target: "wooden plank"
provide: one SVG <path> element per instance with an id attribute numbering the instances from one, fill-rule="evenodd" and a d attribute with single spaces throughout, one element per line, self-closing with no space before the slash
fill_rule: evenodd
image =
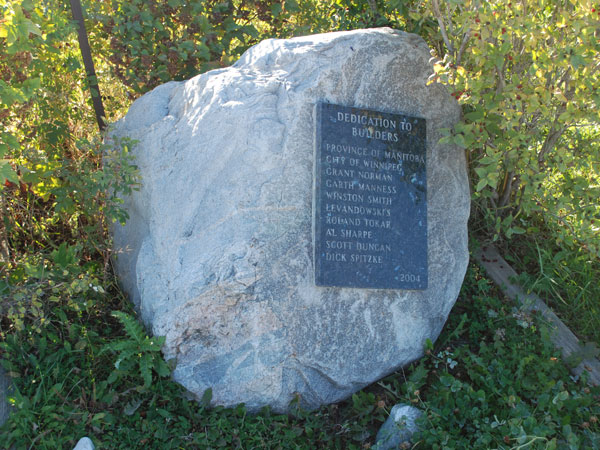
<path id="1" fill-rule="evenodd" d="M 521 303 L 527 311 L 538 311 L 553 329 L 551 336 L 552 343 L 560 350 L 564 360 L 581 352 L 582 346 L 579 340 L 575 335 L 545 303 L 537 295 L 525 293 L 521 287 L 511 280 L 516 280 L 517 274 L 514 270 L 501 256 L 495 246 L 486 246 L 479 249 L 474 253 L 474 257 L 492 279 L 508 297 Z M 571 372 L 578 376 L 584 371 L 590 372 L 588 381 L 590 385 L 600 385 L 600 361 L 595 358 L 584 358 L 581 363 L 574 368 L 570 368 Z"/>

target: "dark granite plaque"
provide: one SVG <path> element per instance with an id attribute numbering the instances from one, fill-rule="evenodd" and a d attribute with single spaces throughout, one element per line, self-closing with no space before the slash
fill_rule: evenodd
<path id="1" fill-rule="evenodd" d="M 315 281 L 318 286 L 329 286 L 386 289 L 426 289 L 428 280 L 427 260 L 426 119 L 324 103 L 316 105 L 314 248 Z"/>

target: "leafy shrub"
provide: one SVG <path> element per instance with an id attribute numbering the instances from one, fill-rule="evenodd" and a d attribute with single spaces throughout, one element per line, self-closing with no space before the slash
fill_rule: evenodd
<path id="1" fill-rule="evenodd" d="M 210 391 L 198 402 L 186 400 L 182 388 L 164 377 L 167 368 L 158 351 L 160 339 L 148 337 L 129 314 L 108 314 L 108 307 L 127 309 L 125 299 L 110 300 L 114 294 L 99 293 L 88 301 L 96 305 L 79 314 L 66 304 L 53 310 L 42 333 L 35 332 L 27 323 L 24 329 L 7 335 L 2 346 L 4 367 L 14 378 L 17 390 L 11 397 L 13 411 L 0 436 L 0 446 L 7 449 L 13 444 L 18 448 L 71 448 L 82 435 L 90 435 L 98 448 L 341 448 L 356 449 L 372 447 L 376 433 L 396 402 L 410 403 L 424 410 L 420 431 L 413 439 L 417 448 L 553 448 L 593 448 L 598 445 L 599 388 L 587 388 L 585 382 L 571 377 L 547 338 L 548 331 L 538 317 L 525 313 L 497 293 L 476 267 L 470 266 L 461 297 L 435 347 L 429 342 L 426 358 L 352 396 L 348 401 L 309 412 L 292 405 L 292 415 L 278 415 L 266 409 L 256 415 L 249 415 L 242 404 L 235 408 L 208 408 Z"/>
<path id="2" fill-rule="evenodd" d="M 127 2 L 113 0 L 112 2 L 87 1 L 88 11 L 91 18 L 90 31 L 97 41 L 109 43 L 108 49 L 97 48 L 98 52 L 108 59 L 119 80 L 131 89 L 134 96 L 147 91 L 165 81 L 186 79 L 200 72 L 229 65 L 251 46 L 266 38 L 277 37 L 283 38 L 302 34 L 388 25 L 393 23 L 381 10 L 382 6 L 370 0 L 348 1 L 315 0 L 303 1 L 292 0 L 284 2 L 266 0 L 218 1 L 187 2 L 182 0 L 163 2 L 138 0 Z"/>
<path id="3" fill-rule="evenodd" d="M 394 402 L 410 402 L 426 410 L 416 444 L 428 448 L 563 448 L 598 447 L 598 391 L 571 377 L 548 342 L 545 325 L 501 298 L 475 268 L 470 269 L 464 290 L 437 347 L 429 345 L 426 359 L 353 396 L 346 402 L 308 413 L 296 407 L 291 415 L 276 415 L 267 409 L 251 417 L 243 407 L 207 409 L 210 392 L 198 403 L 184 399 L 183 389 L 166 378 L 168 367 L 159 354 L 162 338 L 150 338 L 132 318 L 130 307 L 116 287 L 110 271 L 110 244 L 106 231 L 109 222 L 127 220 L 117 195 L 134 189 L 138 180 L 128 149 L 132 142 L 121 142 L 109 153 L 98 140 L 68 5 L 54 0 L 0 1 L 0 205 L 2 220 L 0 227 L 0 335 L 3 366 L 14 379 L 13 412 L 0 437 L 2 448 L 71 448 L 81 435 L 91 435 L 99 448 L 368 448 Z M 466 119 L 447 138 L 467 147 L 474 183 L 478 226 L 491 225 L 497 234 L 511 235 L 540 229 L 537 212 L 546 212 L 546 224 L 562 241 L 597 251 L 598 126 L 596 118 L 584 109 L 597 110 L 597 43 L 596 17 L 577 3 L 541 1 L 524 13 L 525 3 L 435 1 L 317 0 L 276 2 L 256 0 L 190 2 L 134 2 L 85 0 L 88 29 L 108 114 L 113 118 L 126 108 L 130 99 L 166 80 L 185 78 L 200 71 L 229 64 L 250 45 L 264 38 L 387 25 L 418 32 L 427 38 L 442 60 L 437 73 L 463 105 Z"/>
<path id="4" fill-rule="evenodd" d="M 0 124 L 0 208 L 2 219 L 0 226 L 0 291 L 2 295 L 0 337 L 13 330 L 22 330 L 27 322 L 38 332 L 42 331 L 54 307 L 69 305 L 78 313 L 85 311 L 106 280 L 111 247 L 106 234 L 108 224 L 114 221 L 124 222 L 127 216 L 121 205 L 120 195 L 129 193 L 137 184 L 137 172 L 129 153 L 130 141 L 115 142 L 113 149 L 103 145 L 97 135 L 92 111 L 86 100 L 87 93 L 81 79 L 82 73 L 75 31 L 64 3 L 49 0 L 40 3 L 28 1 L 12 2 L 0 1 Z"/>
<path id="5" fill-rule="evenodd" d="M 595 281 L 600 271 L 600 260 L 594 258 L 586 248 L 575 249 L 557 243 L 554 237 L 555 232 L 543 221 L 537 220 L 533 223 L 541 230 L 533 236 L 520 236 L 514 239 L 510 245 L 505 245 L 502 249 L 504 256 L 520 274 L 517 281 L 529 291 L 536 293 L 554 310 L 582 342 L 594 342 L 600 346 L 600 306 L 597 301 L 600 296 L 600 285 Z M 519 251 L 510 250 L 516 247 Z"/>
<path id="6" fill-rule="evenodd" d="M 38 5 L 29 1 L 0 3 L 0 73 L 0 103 L 2 130 L 0 136 L 0 177 L 0 204 L 3 214 L 3 222 L 0 237 L 5 252 L 3 260 L 15 264 L 23 250 L 49 246 L 60 235 L 59 241 L 67 237 L 84 242 L 93 234 L 88 229 L 102 224 L 99 218 L 106 212 L 109 220 L 124 218 L 118 207 L 118 200 L 105 194 L 107 188 L 111 188 L 115 194 L 124 193 L 137 181 L 131 159 L 127 154 L 127 145 L 121 146 L 102 164 L 102 154 L 105 149 L 96 135 L 92 112 L 85 99 L 87 92 L 81 87 L 79 56 L 75 33 L 63 4 L 48 2 Z M 15 255 L 8 255 L 7 248 L 13 248 Z"/>
<path id="7" fill-rule="evenodd" d="M 598 14 L 588 3 L 564 1 L 545 1 L 534 3 L 472 0 L 461 2 L 430 0 L 421 12 L 424 17 L 435 17 L 438 26 L 429 29 L 428 37 L 443 60 L 436 68 L 438 79 L 451 86 L 453 96 L 463 105 L 464 119 L 447 138 L 466 149 L 474 187 L 473 197 L 478 216 L 484 219 L 484 226 L 495 230 L 497 239 L 502 233 L 507 237 L 528 231 L 528 219 L 539 211 L 562 227 L 575 226 L 572 230 L 558 232 L 561 239 L 579 246 L 583 244 L 595 255 L 600 255 L 597 238 L 598 228 L 594 223 L 600 215 L 597 202 L 598 191 L 600 147 L 597 143 L 600 131 L 597 116 L 588 113 L 599 109 L 600 97 L 596 88 L 599 81 L 597 67 L 599 63 Z"/>
<path id="8" fill-rule="evenodd" d="M 386 389 L 402 397 L 405 403 L 411 403 L 423 409 L 426 414 L 419 420 L 420 432 L 414 436 L 415 443 L 426 448 L 438 449 L 449 448 L 596 448 L 600 442 L 598 388 L 588 388 L 584 380 L 571 377 L 548 338 L 549 331 L 540 318 L 516 307 L 496 291 L 475 267 L 471 266 L 459 300 L 435 348 L 429 343 L 426 357 L 414 365 L 405 379 L 394 375 L 380 383 Z"/>

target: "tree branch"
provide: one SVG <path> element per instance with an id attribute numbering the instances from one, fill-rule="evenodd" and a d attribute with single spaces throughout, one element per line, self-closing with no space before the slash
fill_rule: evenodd
<path id="1" fill-rule="evenodd" d="M 456 65 L 459 66 L 462 58 L 463 53 L 466 47 L 466 45 L 470 38 L 471 32 L 470 28 L 469 28 L 464 35 L 461 44 L 456 60 Z"/>
<path id="2" fill-rule="evenodd" d="M 507 206 L 513 189 L 514 174 L 513 170 L 507 174 L 506 182 L 500 199 L 498 204 L 499 208 Z"/>
<path id="3" fill-rule="evenodd" d="M 433 7 L 436 18 L 440 27 L 440 31 L 447 47 L 449 53 L 454 54 L 454 48 L 451 44 L 447 34 L 446 27 L 444 23 L 443 18 L 440 11 L 438 0 L 432 0 Z"/>
<path id="4" fill-rule="evenodd" d="M 498 85 L 496 89 L 496 95 L 498 95 L 502 92 L 505 87 L 505 82 L 504 78 L 503 71 L 496 66 L 495 67 L 498 77 Z"/>
<path id="5" fill-rule="evenodd" d="M 551 129 L 548 133 L 538 156 L 538 163 L 543 164 L 546 155 L 556 144 L 558 140 L 562 135 L 566 128 L 564 127 L 559 128 L 555 128 L 557 121 L 556 119 Z"/>

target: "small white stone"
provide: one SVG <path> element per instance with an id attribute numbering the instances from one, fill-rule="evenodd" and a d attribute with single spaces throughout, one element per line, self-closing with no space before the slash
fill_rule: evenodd
<path id="1" fill-rule="evenodd" d="M 91 439 L 87 437 L 84 437 L 80 439 L 76 445 L 73 450 L 94 450 L 95 448 Z"/>
<path id="2" fill-rule="evenodd" d="M 410 441 L 412 436 L 419 429 L 415 421 L 424 413 L 417 408 L 410 405 L 402 404 L 398 404 L 393 407 L 387 420 L 382 426 L 377 434 L 376 443 L 373 450 L 389 450 L 396 449 L 404 442 Z"/>

